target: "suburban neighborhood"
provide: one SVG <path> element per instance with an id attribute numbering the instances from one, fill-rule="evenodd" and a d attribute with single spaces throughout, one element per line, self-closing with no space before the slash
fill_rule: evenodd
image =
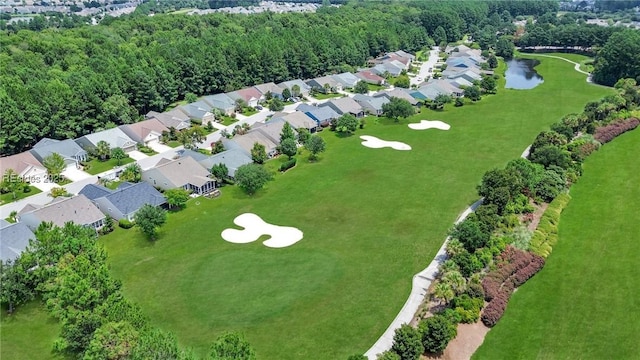
<path id="1" fill-rule="evenodd" d="M 16 236 L 11 248 L 16 258 L 25 249 L 32 234 L 19 224 L 26 224 L 32 232 L 42 222 L 49 221 L 61 226 L 66 222 L 72 222 L 100 230 L 107 215 L 115 220 L 126 219 L 132 222 L 135 212 L 144 205 L 167 206 L 161 191 L 184 188 L 194 196 L 210 195 L 221 183 L 211 173 L 212 166 L 223 163 L 229 171 L 228 176 L 232 179 L 239 166 L 252 163 L 251 152 L 255 144 L 263 145 L 269 158 L 278 155 L 282 128 L 286 122 L 296 131 L 304 129 L 311 133 L 321 131 L 346 113 L 362 119 L 365 115 L 383 116 L 382 106 L 395 97 L 403 99 L 416 106 L 435 100 L 439 95 L 462 96 L 464 88 L 493 73 L 480 67 L 486 61 L 478 50 L 459 45 L 446 47 L 443 52 L 436 48 L 430 51 L 425 62 L 415 66 L 416 57 L 401 50 L 383 55 L 369 62 L 370 67 L 354 73 L 341 73 L 304 80 L 294 79 L 277 84 L 271 82 L 220 94 L 206 95 L 194 102 L 181 105 L 163 113 L 149 112 L 144 120 L 67 140 L 43 139 L 29 151 L 2 158 L 0 170 L 4 175 L 9 168 L 43 192 L 0 206 L 1 219 L 9 218 L 14 210 L 17 224 L 5 226 L 3 231 L 14 229 Z M 103 142 L 109 149 L 120 148 L 141 167 L 141 183 L 122 182 L 113 190 L 101 185 L 101 180 L 117 181 L 128 165 L 121 165 L 93 175 L 85 171 L 83 166 Z M 163 143 L 163 135 L 208 124 L 215 129 L 194 149 L 186 149 L 181 145 L 170 147 Z M 56 184 L 48 174 L 43 162 L 53 154 L 61 155 L 66 167 L 61 174 L 68 184 Z M 407 73 L 413 66 L 417 67 L 411 88 L 393 87 L 387 80 Z M 273 98 L 287 102 L 282 111 L 274 112 L 259 105 Z M 361 94 L 354 93 L 353 88 L 361 81 L 380 89 Z M 51 198 L 48 193 L 55 187 L 66 188 L 68 198 Z M 243 107 L 262 108 L 253 115 L 245 116 L 239 112 Z M 225 151 L 211 154 L 212 144 L 221 140 Z M 238 126 L 249 126 L 249 131 L 225 137 Z M 221 122 L 223 115 L 235 121 L 226 127 Z M 154 151 L 149 156 L 138 149 L 148 148 Z M 314 94 L 329 95 L 322 99 L 313 98 Z M 283 98 L 287 91 L 291 98 Z"/>

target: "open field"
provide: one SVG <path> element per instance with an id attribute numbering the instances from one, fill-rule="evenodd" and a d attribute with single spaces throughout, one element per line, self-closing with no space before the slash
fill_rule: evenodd
<path id="1" fill-rule="evenodd" d="M 410 290 L 412 276 L 430 262 L 459 212 L 476 199 L 475 187 L 486 170 L 503 165 L 520 154 L 538 132 L 567 113 L 580 111 L 586 102 L 610 93 L 610 89 L 586 84 L 584 75 L 574 72 L 570 63 L 545 57 L 537 68 L 546 81 L 533 90 L 499 90 L 499 94 L 459 108 L 448 106 L 444 112 L 425 111 L 409 120 L 441 120 L 453 126 L 448 131 L 432 130 L 417 131 L 385 119 L 369 119 L 366 128 L 345 139 L 327 131 L 320 133 L 327 141 L 327 151 L 318 163 L 308 163 L 303 157 L 294 169 L 282 174 L 252 198 L 233 187 L 224 187 L 220 198 L 191 200 L 186 210 L 171 214 L 156 243 L 150 243 L 135 229 L 117 231 L 101 239 L 108 251 L 113 272 L 123 282 L 126 295 L 141 306 L 153 323 L 176 334 L 181 343 L 204 355 L 217 335 L 226 330 L 238 330 L 245 333 L 261 359 L 339 359 L 353 353 L 364 353 L 384 331 L 403 304 Z M 269 249 L 259 241 L 243 245 L 228 243 L 220 238 L 221 231 L 233 225 L 233 218 L 245 212 L 256 213 L 269 223 L 296 227 L 304 232 L 304 238 L 290 248 Z M 412 151 L 366 148 L 361 145 L 360 134 L 411 144 Z"/>
<path id="2" fill-rule="evenodd" d="M 562 215 L 559 227 L 559 240 L 542 271 L 523 286 L 512 297 L 504 317 L 488 335 L 484 343 L 475 355 L 473 359 L 628 359 L 637 358 L 639 350 L 637 338 L 640 331 L 640 308 L 637 297 L 637 290 L 640 285 L 637 268 L 640 257 L 640 224 L 637 207 L 640 202 L 640 188 L 637 182 L 640 165 L 635 155 L 640 151 L 640 131 L 636 130 L 622 135 L 593 154 L 584 164 L 584 175 L 571 190 L 572 199 Z"/>

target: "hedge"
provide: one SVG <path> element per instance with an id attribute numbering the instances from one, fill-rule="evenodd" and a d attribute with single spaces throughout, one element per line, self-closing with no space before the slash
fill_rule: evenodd
<path id="1" fill-rule="evenodd" d="M 611 141 L 616 137 L 626 132 L 634 129 L 640 125 L 640 120 L 636 118 L 631 118 L 619 121 L 597 128 L 594 134 L 594 138 L 601 143 L 604 144 Z"/>
<path id="2" fill-rule="evenodd" d="M 124 218 L 119 220 L 119 227 L 120 227 L 124 229 L 128 229 L 133 227 L 134 225 L 134 223 L 133 223 L 128 220 Z"/>
<path id="3" fill-rule="evenodd" d="M 288 160 L 280 165 L 280 171 L 284 171 L 283 172 L 295 166 L 297 161 L 296 158 L 292 158 Z"/>
<path id="4" fill-rule="evenodd" d="M 541 218 L 537 228 L 534 233 L 530 242 L 530 251 L 545 258 L 551 253 L 553 244 L 554 246 L 558 238 L 558 225 L 562 211 L 569 202 L 571 198 L 568 193 L 562 193 L 555 198 L 550 204 Z"/>

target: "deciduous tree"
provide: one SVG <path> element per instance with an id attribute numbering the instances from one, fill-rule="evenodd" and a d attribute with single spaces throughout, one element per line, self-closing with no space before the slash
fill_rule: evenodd
<path id="1" fill-rule="evenodd" d="M 268 181 L 272 179 L 272 175 L 262 166 L 257 164 L 246 164 L 241 166 L 236 170 L 235 175 L 236 182 L 240 188 L 242 188 L 247 194 L 252 195 L 258 190 L 262 188 Z"/>
<path id="2" fill-rule="evenodd" d="M 361 80 L 357 82 L 354 88 L 354 91 L 355 93 L 364 94 L 368 93 L 369 90 L 368 85 L 368 84 L 364 81 Z"/>
<path id="3" fill-rule="evenodd" d="M 343 133 L 350 134 L 356 131 L 359 123 L 357 118 L 350 114 L 345 114 L 336 120 L 336 131 Z"/>
<path id="4" fill-rule="evenodd" d="M 326 147 L 326 143 L 323 138 L 317 135 L 312 135 L 309 139 L 304 145 L 306 149 L 310 151 L 311 155 L 310 154 L 309 160 L 314 161 L 317 159 L 318 154 L 325 151 Z"/>
<path id="5" fill-rule="evenodd" d="M 404 119 L 410 116 L 415 114 L 415 110 L 413 106 L 406 99 L 402 99 L 397 97 L 391 97 L 390 101 L 382 106 L 383 113 L 386 117 L 391 118 L 395 120 L 395 122 L 399 122 L 401 118 Z"/>
<path id="6" fill-rule="evenodd" d="M 297 145 L 295 140 L 291 138 L 286 138 L 280 143 L 279 148 L 281 152 L 289 157 L 289 159 L 296 155 L 297 151 Z"/>
<path id="7" fill-rule="evenodd" d="M 404 324 L 396 330 L 393 339 L 393 344 L 391 350 L 400 356 L 400 360 L 417 360 L 424 351 L 421 339 L 421 335 L 418 330 L 407 324 Z"/>
<path id="8" fill-rule="evenodd" d="M 266 151 L 265 146 L 257 142 L 256 143 L 255 142 L 251 151 L 251 156 L 253 161 L 258 164 L 262 164 L 268 159 Z"/>
<path id="9" fill-rule="evenodd" d="M 256 353 L 246 339 L 241 334 L 234 332 L 229 332 L 220 336 L 213 345 L 211 350 L 210 357 L 211 360 L 228 360 L 232 359 L 243 360 L 256 360 Z"/>
<path id="10" fill-rule="evenodd" d="M 134 218 L 136 224 L 146 236 L 148 236 L 152 241 L 156 240 L 157 232 L 157 228 L 163 225 L 166 221 L 166 211 L 158 207 L 153 206 L 149 204 L 145 204 L 135 213 Z"/>
<path id="11" fill-rule="evenodd" d="M 180 188 L 170 189 L 165 191 L 164 194 L 167 200 L 167 205 L 168 203 L 170 209 L 175 207 L 180 208 L 185 208 L 186 204 L 189 199 L 189 193 L 187 190 Z"/>
<path id="12" fill-rule="evenodd" d="M 422 343 L 426 351 L 433 353 L 439 353 L 444 351 L 450 341 L 456 337 L 457 333 L 456 325 L 451 323 L 447 318 L 441 315 L 435 315 L 421 321 L 419 325 L 419 329 L 422 334 Z"/>

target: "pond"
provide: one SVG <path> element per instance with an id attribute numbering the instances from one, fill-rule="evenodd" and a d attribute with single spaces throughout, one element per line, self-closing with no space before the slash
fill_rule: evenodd
<path id="1" fill-rule="evenodd" d="M 507 66 L 505 74 L 506 83 L 505 88 L 518 89 L 530 89 L 535 87 L 544 81 L 542 77 L 533 68 L 539 64 L 539 60 L 527 59 L 512 59 L 506 62 Z"/>

